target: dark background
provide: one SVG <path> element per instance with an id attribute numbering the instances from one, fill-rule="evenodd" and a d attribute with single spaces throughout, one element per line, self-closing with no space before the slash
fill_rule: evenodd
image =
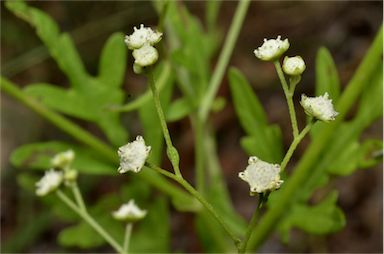
<path id="1" fill-rule="evenodd" d="M 273 65 L 257 60 L 251 52 L 262 43 L 263 38 L 271 38 L 279 35 L 290 40 L 289 56 L 300 55 L 305 59 L 307 66 L 302 82 L 297 88 L 297 102 L 301 93 L 314 94 L 314 63 L 317 50 L 320 46 L 325 46 L 331 51 L 339 71 L 341 83 L 344 87 L 353 74 L 382 23 L 382 2 L 333 1 L 279 2 L 256 1 L 251 3 L 247 16 L 230 63 L 243 71 L 254 88 L 267 112 L 270 122 L 277 123 L 285 130 L 290 130 L 289 113 Z M 356 171 L 353 175 L 335 180 L 334 185 L 339 191 L 339 204 L 346 214 L 347 227 L 331 236 L 311 236 L 297 231 L 293 232 L 289 245 L 280 244 L 277 237 L 271 237 L 261 250 L 265 252 L 382 252 L 383 223 L 382 216 L 382 166 L 372 169 Z M 69 139 L 63 133 L 13 99 L 1 93 L 1 244 L 5 243 L 27 223 L 33 223 L 33 216 L 28 216 L 28 212 L 37 212 L 44 208 L 36 197 L 23 193 L 15 181 L 18 170 L 10 166 L 8 160 L 11 151 L 21 144 L 58 139 Z M 115 31 L 121 31 L 130 35 L 133 26 L 141 23 L 153 25 L 157 23 L 157 17 L 149 2 L 142 1 L 112 2 L 81 2 L 29 2 L 33 5 L 49 13 L 58 23 L 62 31 L 68 32 L 72 35 L 87 68 L 92 73 L 96 73 L 100 50 L 106 39 Z M 7 11 L 1 2 L 1 73 L 21 86 L 34 82 L 41 81 L 66 86 L 67 80 L 50 57 L 30 26 Z M 219 157 L 230 189 L 235 208 L 248 219 L 252 212 L 253 204 L 248 194 L 248 186 L 233 176 L 246 165 L 247 157 L 240 146 L 239 141 L 244 134 L 235 115 L 227 82 L 225 78 L 218 94 L 226 97 L 228 102 L 224 110 L 213 115 L 211 120 L 217 132 Z M 190 215 L 174 212 L 172 219 L 173 249 L 183 249 L 187 252 L 200 252 L 201 248 L 192 229 Z M 193 171 L 193 134 L 188 118 L 170 125 L 172 135 L 176 137 L 175 144 L 181 155 L 183 170 Z M 34 240 L 21 246 L 18 252 L 62 252 L 55 242 L 57 233 L 63 226 L 58 222 L 37 233 Z M 218 21 L 220 29 L 225 35 L 237 3 L 228 1 L 222 3 Z M 130 56 L 126 78 L 133 90 L 144 91 L 143 79 L 132 73 Z M 382 138 L 382 118 L 364 133 L 363 138 L 373 137 Z M 184 2 L 193 13 L 204 20 L 204 2 Z M 108 192 L 116 183 L 116 178 L 105 178 L 96 192 Z M 298 149 L 292 160 L 293 165 L 305 148 L 307 139 Z M 286 148 L 291 142 L 291 131 L 284 131 L 284 140 Z M 79 122 L 84 127 L 98 135 L 99 131 L 95 127 Z M 305 117 L 302 112 L 298 112 L 300 126 L 304 125 Z M 139 126 L 127 126 L 132 133 L 140 132 Z M 110 251 L 102 248 L 94 251 Z M 68 251 L 77 252 L 82 250 L 75 249 Z"/>

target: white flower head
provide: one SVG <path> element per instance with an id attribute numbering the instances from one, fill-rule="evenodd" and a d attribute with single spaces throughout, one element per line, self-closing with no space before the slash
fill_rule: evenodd
<path id="1" fill-rule="evenodd" d="M 39 196 L 44 196 L 46 195 L 50 192 L 58 188 L 62 182 L 63 180 L 63 173 L 60 171 L 56 171 L 52 169 L 50 170 L 45 172 L 45 174 L 36 184 L 37 189 L 36 190 L 36 194 Z"/>
<path id="2" fill-rule="evenodd" d="M 154 64 L 158 59 L 158 54 L 157 50 L 154 47 L 147 44 L 138 49 L 135 49 L 132 54 L 135 60 L 134 64 L 139 66 L 140 67 L 145 67 Z"/>
<path id="3" fill-rule="evenodd" d="M 294 76 L 302 74 L 306 68 L 306 66 L 304 61 L 301 56 L 296 56 L 294 57 L 285 57 L 283 63 L 283 71 L 288 75 Z"/>
<path id="4" fill-rule="evenodd" d="M 127 203 L 122 205 L 118 210 L 113 212 L 112 215 L 116 220 L 121 220 L 131 222 L 137 221 L 145 217 L 148 211 L 140 209 L 135 203 L 133 199 L 132 199 Z"/>
<path id="5" fill-rule="evenodd" d="M 151 147 L 145 145 L 145 141 L 141 136 L 137 136 L 135 141 L 129 143 L 123 146 L 118 149 L 118 154 L 120 158 L 120 166 L 118 169 L 118 173 L 124 173 L 128 171 L 132 171 L 138 173 L 142 168 L 149 154 Z"/>
<path id="6" fill-rule="evenodd" d="M 259 193 L 263 193 L 267 191 L 271 191 L 275 190 L 279 188 L 283 182 L 280 178 L 280 166 L 276 164 L 271 164 L 261 160 L 254 156 L 249 158 L 247 167 L 244 171 L 239 173 L 239 177 L 250 185 L 250 190 L 251 194 Z"/>
<path id="7" fill-rule="evenodd" d="M 254 50 L 254 53 L 256 57 L 264 61 L 272 61 L 277 59 L 286 51 L 287 51 L 290 45 L 288 39 L 282 40 L 281 41 L 281 36 L 278 36 L 277 39 L 264 39 L 264 42 L 262 46 Z"/>
<path id="8" fill-rule="evenodd" d="M 67 151 L 59 153 L 54 156 L 51 161 L 52 166 L 58 168 L 65 168 L 69 166 L 73 161 L 75 157 L 75 154 L 73 150 L 67 150 Z"/>
<path id="9" fill-rule="evenodd" d="M 326 93 L 322 96 L 314 97 L 307 97 L 307 96 L 303 94 L 300 102 L 305 111 L 306 114 L 315 118 L 319 120 L 327 122 L 330 121 L 335 120 L 335 118 L 339 113 L 335 111 L 333 106 L 332 101 L 329 97 L 328 93 Z"/>
<path id="10" fill-rule="evenodd" d="M 129 49 L 138 49 L 144 46 L 145 45 L 153 45 L 157 43 L 161 40 L 162 34 L 161 32 L 153 31 L 150 27 L 146 27 L 145 28 L 143 24 L 141 24 L 139 29 L 135 27 L 134 26 L 134 31 L 131 35 L 127 35 L 125 38 L 125 42 L 127 45 Z"/>

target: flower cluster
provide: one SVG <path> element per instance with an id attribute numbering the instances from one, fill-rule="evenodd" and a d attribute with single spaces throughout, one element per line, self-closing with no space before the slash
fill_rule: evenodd
<path id="1" fill-rule="evenodd" d="M 334 118 L 339 114 L 335 110 L 332 103 L 332 100 L 327 97 L 329 97 L 328 93 L 326 93 L 322 96 L 314 97 L 307 97 L 307 96 L 303 94 L 300 102 L 306 113 L 307 114 L 317 119 L 326 122 L 328 122 L 336 119 Z"/>
<path id="2" fill-rule="evenodd" d="M 139 28 L 134 27 L 134 32 L 130 35 L 125 36 L 125 42 L 129 49 L 133 50 L 132 54 L 135 60 L 134 65 L 134 69 L 136 73 L 140 73 L 143 67 L 149 66 L 155 63 L 158 59 L 158 53 L 154 45 L 160 41 L 162 37 L 162 33 L 155 31 L 148 27 L 144 27 L 142 23 Z"/>
<path id="3" fill-rule="evenodd" d="M 60 186 L 63 181 L 64 177 L 62 172 L 60 171 L 56 171 L 52 169 L 49 169 L 51 170 L 45 172 L 45 174 L 36 184 L 36 195 L 40 196 L 44 196 L 56 189 Z"/>
<path id="4" fill-rule="evenodd" d="M 250 191 L 252 195 L 256 193 L 264 193 L 268 191 L 272 191 L 279 188 L 283 182 L 280 178 L 280 166 L 276 164 L 271 164 L 261 160 L 254 156 L 249 158 L 247 167 L 244 171 L 239 173 L 240 178 L 248 183 L 250 187 Z"/>
<path id="5" fill-rule="evenodd" d="M 142 168 L 149 154 L 151 147 L 145 145 L 145 142 L 142 136 L 137 136 L 135 141 L 129 143 L 123 146 L 118 149 L 118 154 L 120 158 L 120 166 L 118 169 L 118 173 L 124 173 L 128 171 L 132 171 L 138 173 Z"/>
<path id="6" fill-rule="evenodd" d="M 256 57 L 264 61 L 272 61 L 277 59 L 283 54 L 287 51 L 290 45 L 288 39 L 282 40 L 281 41 L 281 36 L 278 36 L 277 39 L 264 39 L 264 42 L 262 46 L 254 50 L 254 53 Z"/>
<path id="7" fill-rule="evenodd" d="M 55 190 L 60 187 L 63 182 L 67 185 L 69 185 L 74 182 L 77 178 L 77 170 L 70 167 L 75 157 L 75 154 L 73 150 L 67 150 L 69 151 L 62 152 L 55 155 L 51 160 L 51 164 L 53 168 L 45 172 L 45 174 L 36 184 L 36 194 L 39 196 L 44 196 Z M 54 170 L 54 168 L 57 169 L 59 170 Z"/>
<path id="8" fill-rule="evenodd" d="M 128 222 L 134 222 L 142 219 L 146 216 L 147 212 L 146 210 L 142 210 L 135 204 L 134 200 L 131 199 L 128 203 L 122 205 L 118 210 L 113 212 L 112 215 L 116 220 L 120 220 Z"/>

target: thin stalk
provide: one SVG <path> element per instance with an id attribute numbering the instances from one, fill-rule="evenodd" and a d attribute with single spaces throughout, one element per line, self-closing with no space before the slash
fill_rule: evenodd
<path id="1" fill-rule="evenodd" d="M 152 93 L 155 106 L 160 122 L 164 138 L 166 142 L 167 148 L 167 155 L 171 162 L 176 175 L 181 175 L 181 173 L 179 167 L 179 156 L 176 149 L 173 145 L 172 142 L 166 122 L 164 113 L 161 105 L 159 93 L 156 87 L 155 80 L 153 75 L 153 71 L 151 68 L 148 75 L 150 86 Z"/>
<path id="2" fill-rule="evenodd" d="M 86 212 L 86 206 L 80 191 L 76 182 L 74 182 L 71 184 L 71 188 L 76 201 L 80 209 Z"/>
<path id="3" fill-rule="evenodd" d="M 146 162 L 146 166 L 170 178 L 174 180 L 184 187 L 187 191 L 197 199 L 206 209 L 217 221 L 224 229 L 234 242 L 234 243 L 237 247 L 240 242 L 240 239 L 231 231 L 223 218 L 218 214 L 217 213 L 211 204 L 192 186 L 183 178 L 174 174 L 173 174 L 168 171 L 156 166 Z"/>
<path id="4" fill-rule="evenodd" d="M 255 227 L 256 227 L 260 212 L 264 202 L 263 203 L 264 199 L 263 194 L 260 194 L 259 197 L 258 204 L 253 214 L 249 224 L 248 225 L 244 238 L 240 245 L 240 247 L 238 251 L 238 253 L 245 253 L 246 248 L 251 235 Z"/>
<path id="5" fill-rule="evenodd" d="M 99 140 L 95 137 L 75 124 L 59 114 L 51 110 L 36 100 L 32 97 L 27 95 L 19 88 L 14 84 L 5 78 L 1 77 L 0 82 L 0 86 L 2 90 L 14 97 L 33 110 L 45 118 L 59 128 L 72 136 L 76 139 L 85 144 L 91 147 L 112 161 L 118 161 L 117 153 L 107 145 Z"/>
<path id="6" fill-rule="evenodd" d="M 1 90 L 12 96 L 47 120 L 66 133 L 73 137 L 80 142 L 88 146 L 101 156 L 111 162 L 116 164 L 119 163 L 117 154 L 115 150 L 91 134 L 78 126 L 66 118 L 52 110 L 46 107 L 41 103 L 32 97 L 26 94 L 12 82 L 2 77 L 0 79 L 0 86 Z M 148 174 L 144 172 L 138 175 L 136 175 L 172 197 L 189 199 L 190 197 L 186 192 L 182 191 L 171 184 L 164 178 L 158 175 Z"/>
<path id="7" fill-rule="evenodd" d="M 346 87 L 337 104 L 336 109 L 339 113 L 335 121 L 324 126 L 314 139 L 297 165 L 294 172 L 281 188 L 280 195 L 277 196 L 273 207 L 267 211 L 259 222 L 257 227 L 252 235 L 248 245 L 247 250 L 255 249 L 261 245 L 273 230 L 286 211 L 293 202 L 292 198 L 296 192 L 301 190 L 303 183 L 308 180 L 308 174 L 315 174 L 322 169 L 314 167 L 319 157 L 326 147 L 335 131 L 340 125 L 350 109 L 356 102 L 356 100 L 363 90 L 365 86 L 376 70 L 378 65 L 382 64 L 383 40 L 383 31 L 381 26 L 374 41 L 354 75 Z"/>
<path id="8" fill-rule="evenodd" d="M 62 191 L 58 190 L 57 189 L 56 193 L 60 200 L 62 201 L 70 208 L 75 212 L 83 219 L 101 236 L 119 253 L 123 254 L 127 254 L 123 249 L 117 242 L 109 233 L 105 231 L 103 227 L 98 224 L 89 214 L 78 207 L 77 207 L 75 203 L 66 196 Z"/>
<path id="9" fill-rule="evenodd" d="M 204 125 L 201 120 L 197 117 L 193 117 L 194 122 L 195 138 L 195 160 L 196 164 L 195 168 L 196 172 L 196 187 L 198 191 L 204 195 L 205 189 L 205 172 L 204 167 L 205 163 L 204 146 Z"/>
<path id="10" fill-rule="evenodd" d="M 124 242 L 123 249 L 125 253 L 129 253 L 129 247 L 131 235 L 133 224 L 131 223 L 127 223 L 125 230 Z"/>
<path id="11" fill-rule="evenodd" d="M 287 102 L 291 121 L 291 123 L 293 131 L 293 137 L 295 138 L 298 136 L 299 132 L 298 127 L 295 110 L 293 100 L 293 93 L 290 92 L 288 85 L 283 73 L 280 62 L 277 59 L 274 63 L 278 76 L 282 85 Z"/>
<path id="12" fill-rule="evenodd" d="M 293 154 L 298 145 L 305 136 L 310 130 L 314 123 L 312 120 L 307 124 L 307 125 L 296 138 L 295 137 L 289 148 L 281 164 L 281 171 L 285 170 L 285 169 Z"/>
<path id="13" fill-rule="evenodd" d="M 150 89 L 149 88 L 146 92 L 139 97 L 132 101 L 122 106 L 110 105 L 107 109 L 112 111 L 123 112 L 128 112 L 133 111 L 139 108 L 143 105 L 150 101 L 152 97 L 152 93 Z M 163 65 L 164 65 L 163 69 L 157 83 L 158 85 L 158 90 L 161 91 L 165 86 L 170 76 L 171 72 L 171 65 L 168 61 L 164 61 Z"/>
<path id="14" fill-rule="evenodd" d="M 220 54 L 218 61 L 211 79 L 208 86 L 208 90 L 204 97 L 203 97 L 201 106 L 199 110 L 199 117 L 204 121 L 207 117 L 209 112 L 215 96 L 218 90 L 220 84 L 223 77 L 231 55 L 247 12 L 250 0 L 240 0 L 236 10 L 228 33 L 223 47 Z"/>

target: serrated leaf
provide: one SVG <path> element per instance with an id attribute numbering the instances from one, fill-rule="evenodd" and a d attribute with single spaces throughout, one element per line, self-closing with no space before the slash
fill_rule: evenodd
<path id="1" fill-rule="evenodd" d="M 124 35 L 120 33 L 115 33 L 110 36 L 103 49 L 99 65 L 99 80 L 104 84 L 109 87 L 119 87 L 122 85 L 124 76 L 126 70 L 126 66 L 127 48 L 124 42 Z"/>
<path id="2" fill-rule="evenodd" d="M 116 170 L 116 166 L 112 165 L 97 158 L 94 155 L 89 149 L 66 143 L 52 141 L 54 142 L 36 143 L 24 145 L 16 149 L 11 155 L 10 160 L 13 165 L 20 168 L 26 168 L 46 170 L 52 167 L 50 161 L 55 154 L 71 149 L 75 151 L 76 156 L 72 166 L 83 173 L 94 174 L 113 174 Z"/>
<path id="3" fill-rule="evenodd" d="M 321 202 L 313 206 L 309 206 L 302 204 L 295 204 L 290 210 L 288 215 L 284 217 L 283 222 L 279 224 L 279 231 L 284 241 L 288 241 L 289 237 L 289 231 L 293 228 L 297 228 L 311 234 L 327 234 L 332 233 L 338 231 L 344 227 L 346 222 L 345 217 L 341 209 L 336 205 L 337 197 L 337 191 L 333 191 Z"/>
<path id="4" fill-rule="evenodd" d="M 327 48 L 322 47 L 317 51 L 316 62 L 316 96 L 320 96 L 327 92 L 333 100 L 333 104 L 337 102 L 340 94 L 340 83 L 337 69 L 335 64 L 330 53 Z"/>

